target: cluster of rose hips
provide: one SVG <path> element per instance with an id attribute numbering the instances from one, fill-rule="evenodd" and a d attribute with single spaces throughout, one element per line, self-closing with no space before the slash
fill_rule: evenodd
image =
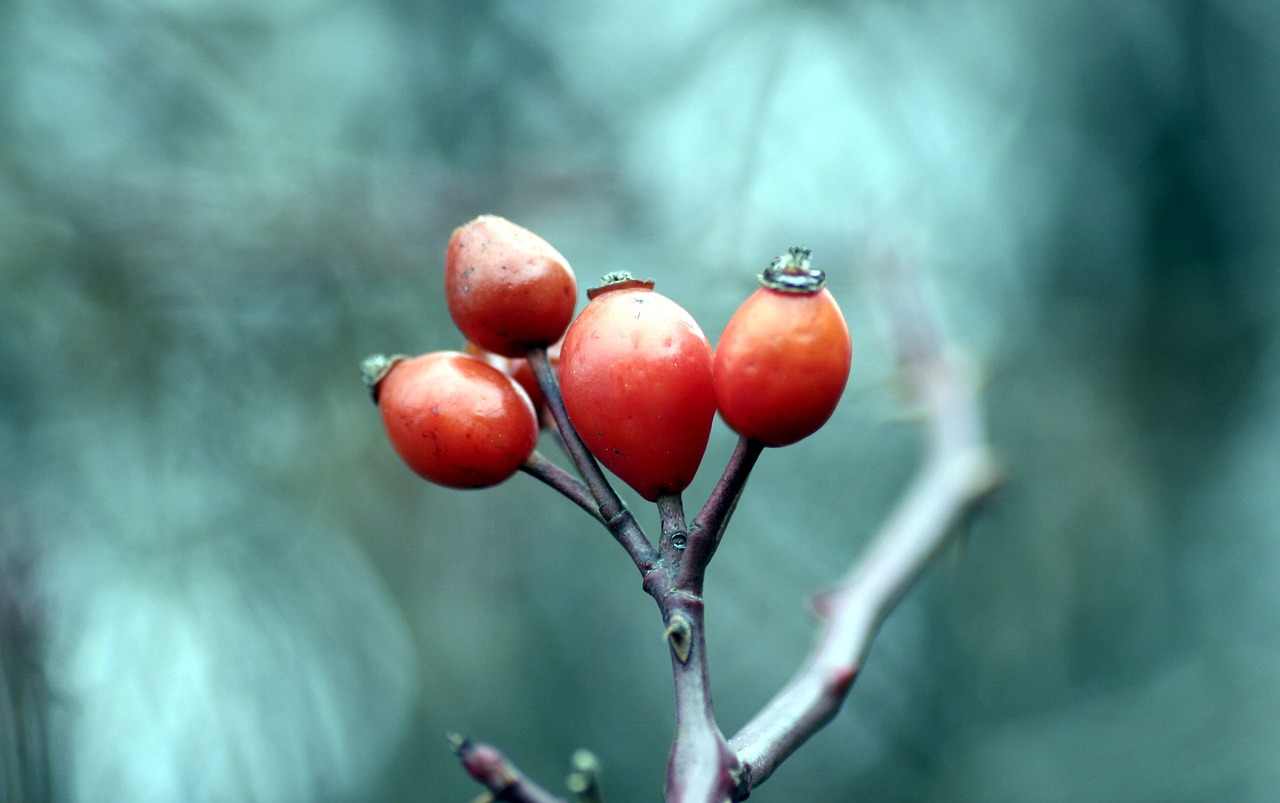
<path id="1" fill-rule="evenodd" d="M 497 216 L 482 216 L 455 230 L 445 255 L 445 287 L 450 316 L 467 340 L 465 351 L 439 351 L 415 357 L 373 357 L 365 362 L 365 372 L 393 448 L 414 471 L 431 482 L 455 488 L 480 488 L 503 482 L 533 459 L 545 413 L 543 390 L 529 361 L 549 354 L 569 425 L 598 461 L 650 502 L 683 491 L 692 481 L 706 449 L 716 411 L 746 442 L 772 447 L 792 444 L 816 432 L 832 416 L 846 385 L 851 365 L 851 341 L 843 315 L 825 285 L 825 274 L 810 267 L 807 249 L 794 248 L 760 275 L 761 286 L 733 315 L 714 350 L 694 318 L 672 300 L 654 291 L 654 283 L 612 273 L 587 293 L 589 301 L 576 319 L 577 283 L 568 262 L 554 247 L 528 230 Z"/>

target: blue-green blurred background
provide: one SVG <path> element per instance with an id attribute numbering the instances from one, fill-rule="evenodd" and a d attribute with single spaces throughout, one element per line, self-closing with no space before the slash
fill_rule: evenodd
<path id="1" fill-rule="evenodd" d="M 883 259 L 906 260 L 927 270 L 952 331 L 982 366 L 993 436 L 1011 480 L 889 621 L 844 712 L 751 797 L 761 801 L 1272 801 L 1280 799 L 1280 287 L 1280 6 L 1267 0 L 1136 0 L 603 3 L 467 1 L 9 0 L 0 4 L 0 777 L 7 801 L 464 801 L 479 792 L 446 751 L 446 729 L 497 743 L 533 776 L 558 790 L 573 748 L 598 752 L 610 801 L 658 800 L 672 726 L 668 660 L 655 610 L 621 551 L 580 512 L 523 476 L 489 492 L 452 492 L 420 483 L 390 453 L 356 370 L 363 355 L 457 347 L 442 297 L 441 258 L 450 229 L 479 213 L 501 213 L 538 231 L 570 258 L 584 286 L 611 269 L 650 275 L 715 337 L 769 258 L 796 243 L 812 247 L 855 331 L 854 378 L 835 420 L 817 437 L 764 457 L 707 583 L 714 694 L 723 727 L 732 733 L 790 676 L 812 640 L 808 593 L 835 579 L 873 532 L 917 464 L 918 441 L 901 408 L 867 275 Z M 718 423 L 702 474 L 686 498 L 700 503 L 734 441 Z"/>

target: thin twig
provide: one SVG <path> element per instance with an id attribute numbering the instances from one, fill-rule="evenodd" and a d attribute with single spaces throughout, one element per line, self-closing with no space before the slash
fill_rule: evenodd
<path id="1" fill-rule="evenodd" d="M 656 501 L 661 523 L 661 533 L 659 543 L 659 555 L 669 560 L 679 560 L 687 547 L 688 533 L 681 493 L 660 496 Z"/>
<path id="2" fill-rule="evenodd" d="M 527 353 L 527 358 L 542 391 L 566 448 L 582 475 L 606 526 L 614 537 L 624 548 L 642 575 L 648 574 L 657 560 L 657 552 L 638 523 L 614 490 L 569 420 L 555 374 L 544 348 L 534 348 Z"/>
<path id="3" fill-rule="evenodd" d="M 521 470 L 548 485 L 576 504 L 603 525 L 604 521 L 589 490 L 585 484 L 556 464 L 546 458 L 539 451 L 534 451 L 522 466 Z"/>
<path id="4" fill-rule="evenodd" d="M 506 801 L 510 803 L 568 803 L 565 799 L 554 795 L 530 780 L 495 747 L 487 744 L 473 742 L 457 734 L 449 734 L 448 738 L 453 751 L 471 777 L 488 789 L 494 801 Z"/>
<path id="5" fill-rule="evenodd" d="M 741 436 L 715 487 L 690 527 L 690 553 L 696 555 L 701 555 L 704 568 L 716 551 L 738 502 L 747 480 L 764 447 L 760 442 Z"/>
<path id="6" fill-rule="evenodd" d="M 904 380 L 925 417 L 926 453 L 920 472 L 866 552 L 834 589 L 817 599 L 826 621 L 811 654 L 790 683 L 729 741 L 749 771 L 749 789 L 765 781 L 786 758 L 835 715 L 861 669 L 878 628 L 908 588 L 947 542 L 959 519 L 998 484 L 998 471 L 988 448 L 974 379 L 961 361 L 946 349 L 935 319 L 927 306 L 915 277 L 899 273 L 887 277 L 885 297 Z"/>

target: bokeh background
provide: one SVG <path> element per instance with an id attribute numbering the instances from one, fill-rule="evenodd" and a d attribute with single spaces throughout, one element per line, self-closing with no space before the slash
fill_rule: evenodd
<path id="1" fill-rule="evenodd" d="M 6 801 L 463 801 L 479 793 L 446 751 L 446 729 L 498 743 L 532 776 L 557 789 L 575 747 L 600 755 L 610 801 L 657 800 L 671 732 L 669 665 L 655 610 L 621 551 L 574 508 L 524 476 L 484 493 L 441 490 L 418 482 L 391 454 L 357 373 L 363 355 L 457 347 L 442 299 L 441 258 L 450 229 L 479 213 L 501 213 L 538 231 L 568 256 L 584 283 L 618 268 L 651 276 L 715 337 L 769 258 L 795 243 L 812 246 L 855 330 L 854 378 L 836 418 L 818 437 L 764 456 L 707 584 L 714 693 L 723 728 L 732 733 L 789 677 L 813 638 L 807 598 L 853 560 L 912 473 L 920 445 L 897 395 L 867 271 L 892 258 L 926 270 L 954 336 L 982 366 L 992 435 L 1011 479 L 889 620 L 843 713 L 751 797 L 763 801 L 1273 801 L 1280 798 L 1280 295 L 1280 6 L 1267 0 L 1136 0 L 607 3 L 371 0 L 13 0 L 0 4 L 0 742 Z M 734 442 L 718 423 L 702 474 L 686 498 L 700 503 Z"/>

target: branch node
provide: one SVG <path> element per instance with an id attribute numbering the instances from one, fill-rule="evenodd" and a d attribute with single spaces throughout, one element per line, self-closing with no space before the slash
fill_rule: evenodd
<path id="1" fill-rule="evenodd" d="M 850 665 L 832 669 L 829 673 L 827 679 L 827 692 L 837 698 L 842 698 L 847 695 L 858 675 L 858 667 Z"/>
<path id="2" fill-rule="evenodd" d="M 690 621 L 684 614 L 677 612 L 670 617 L 664 635 L 672 651 L 681 664 L 687 663 L 692 645 L 692 627 Z"/>
<path id="3" fill-rule="evenodd" d="M 751 769 L 750 765 L 744 762 L 740 762 L 735 768 L 730 768 L 728 772 L 730 777 L 734 784 L 732 801 L 741 801 L 745 800 L 749 797 L 751 789 Z"/>

